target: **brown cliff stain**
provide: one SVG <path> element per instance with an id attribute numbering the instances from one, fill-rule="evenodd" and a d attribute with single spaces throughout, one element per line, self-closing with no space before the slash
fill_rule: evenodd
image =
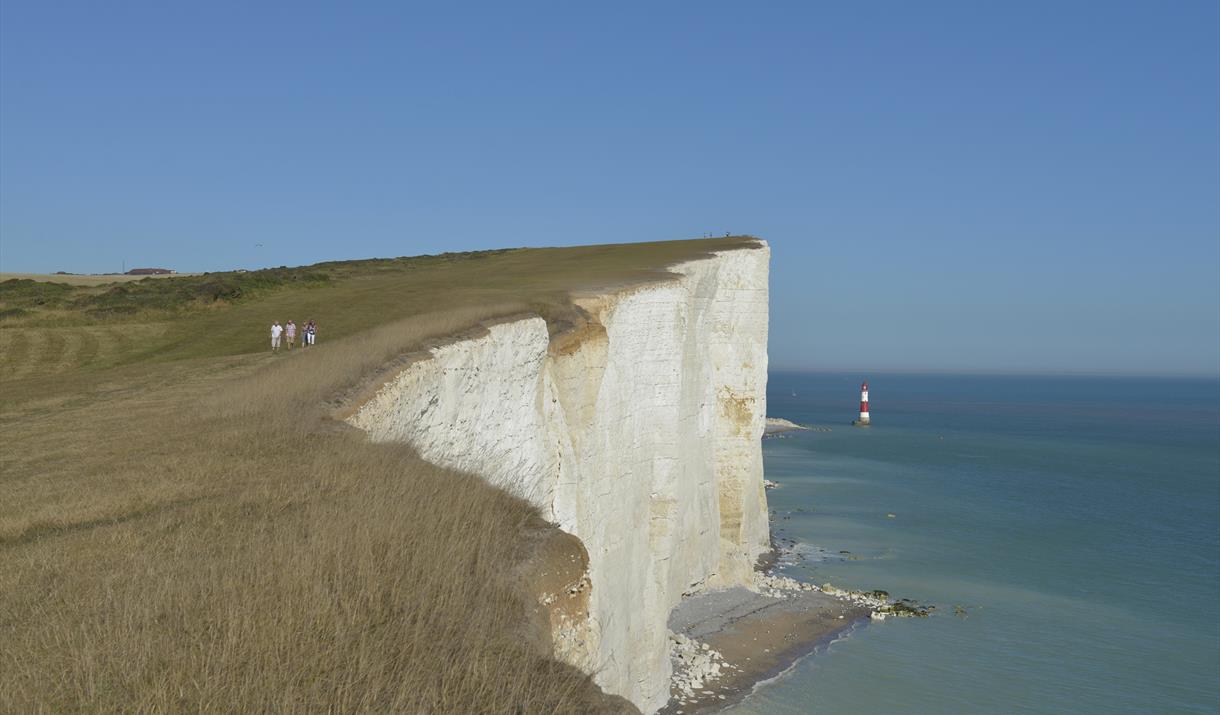
<path id="1" fill-rule="evenodd" d="M 722 414 L 732 426 L 736 435 L 740 437 L 748 437 L 755 421 L 754 419 L 756 398 L 748 396 L 739 397 L 730 391 L 724 390 L 719 397 L 720 408 Z"/>
<path id="2" fill-rule="evenodd" d="M 575 352 L 587 343 L 594 342 L 605 343 L 608 339 L 607 332 L 604 326 L 591 318 L 584 318 L 580 322 L 567 326 L 550 338 L 549 353 L 553 356 L 566 356 Z"/>
<path id="3" fill-rule="evenodd" d="M 600 309 L 590 313 L 585 306 L 576 306 L 580 321 L 552 334 L 548 349 L 550 375 L 555 389 L 554 396 L 561 403 L 565 420 L 569 424 L 572 447 L 578 451 L 587 426 L 595 423 L 599 396 L 609 351 L 609 337 L 606 327 L 594 315 L 601 315 Z"/>
<path id="4" fill-rule="evenodd" d="M 741 545 L 742 517 L 742 501 L 740 480 L 730 478 L 726 475 L 721 474 L 718 493 L 719 499 L 720 522 L 721 538 L 736 546 Z"/>

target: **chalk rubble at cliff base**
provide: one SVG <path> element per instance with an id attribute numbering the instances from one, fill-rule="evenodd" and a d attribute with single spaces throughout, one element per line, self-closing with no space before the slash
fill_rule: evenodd
<path id="1" fill-rule="evenodd" d="M 705 695 L 716 694 L 711 690 L 705 689 L 705 685 L 709 685 L 719 679 L 721 675 L 738 668 L 727 663 L 722 655 L 707 644 L 695 640 L 683 634 L 671 632 L 669 636 L 671 649 L 671 662 L 673 669 L 671 680 L 673 697 L 679 704 L 688 702 L 694 699 L 697 693 Z"/>
<path id="2" fill-rule="evenodd" d="M 671 655 L 674 667 L 670 702 L 661 712 L 665 715 L 714 711 L 745 696 L 760 681 L 773 677 L 816 646 L 868 617 L 868 609 L 829 596 L 813 589 L 788 589 L 789 581 L 781 578 L 762 577 L 768 584 L 766 590 L 742 587 L 702 592 L 687 599 L 670 615 Z"/>
<path id="3" fill-rule="evenodd" d="M 870 618 L 874 620 L 883 620 L 887 617 L 927 617 L 936 606 L 924 606 L 908 599 L 891 599 L 889 593 L 882 590 L 864 591 L 841 589 L 827 583 L 820 586 L 799 581 L 783 575 L 756 572 L 754 576 L 754 584 L 760 593 L 775 598 L 789 598 L 801 592 L 820 592 L 842 601 L 858 606 L 870 609 Z"/>
<path id="4" fill-rule="evenodd" d="M 759 681 L 773 676 L 798 658 L 866 618 L 877 621 L 892 617 L 927 616 L 930 609 L 906 600 L 891 601 L 885 591 L 855 591 L 801 582 L 783 575 L 755 572 L 750 589 L 740 587 L 694 594 L 676 608 L 670 618 L 671 699 L 662 714 L 707 712 L 741 699 Z"/>

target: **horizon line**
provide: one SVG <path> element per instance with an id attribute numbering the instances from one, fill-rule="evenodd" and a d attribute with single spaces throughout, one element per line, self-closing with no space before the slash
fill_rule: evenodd
<path id="1" fill-rule="evenodd" d="M 790 372 L 823 373 L 863 376 L 870 374 L 897 375 L 924 375 L 1012 377 L 1111 378 L 1178 379 L 1196 379 L 1220 381 L 1220 372 L 1139 372 L 1115 369 L 1111 370 L 1048 369 L 1023 370 L 1004 368 L 897 368 L 822 366 L 812 367 L 771 364 L 768 368 L 768 372 Z"/>

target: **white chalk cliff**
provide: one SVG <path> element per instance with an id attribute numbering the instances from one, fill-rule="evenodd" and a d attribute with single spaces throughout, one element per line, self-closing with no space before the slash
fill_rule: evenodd
<path id="1" fill-rule="evenodd" d="M 407 442 L 435 464 L 471 472 L 534 503 L 546 518 L 582 541 L 588 553 L 587 617 L 583 623 L 565 623 L 553 633 L 557 655 L 592 674 L 605 691 L 624 696 L 647 713 L 664 705 L 670 693 L 666 617 L 684 595 L 709 587 L 751 584 L 752 565 L 770 543 L 760 441 L 764 429 L 767 358 L 769 249 L 761 240 L 755 247 L 730 250 L 670 267 L 673 278 L 574 299 L 591 316 L 588 324 L 552 340 L 544 321 L 535 315 L 488 325 L 479 335 L 433 349 L 431 358 L 412 362 L 348 417 L 375 440 Z"/>

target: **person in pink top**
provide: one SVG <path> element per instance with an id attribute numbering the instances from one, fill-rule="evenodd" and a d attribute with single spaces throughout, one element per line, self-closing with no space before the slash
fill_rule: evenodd
<path id="1" fill-rule="evenodd" d="M 284 327 L 287 349 L 290 350 L 294 347 L 294 343 L 296 334 L 296 326 L 293 320 L 289 319 Z"/>

